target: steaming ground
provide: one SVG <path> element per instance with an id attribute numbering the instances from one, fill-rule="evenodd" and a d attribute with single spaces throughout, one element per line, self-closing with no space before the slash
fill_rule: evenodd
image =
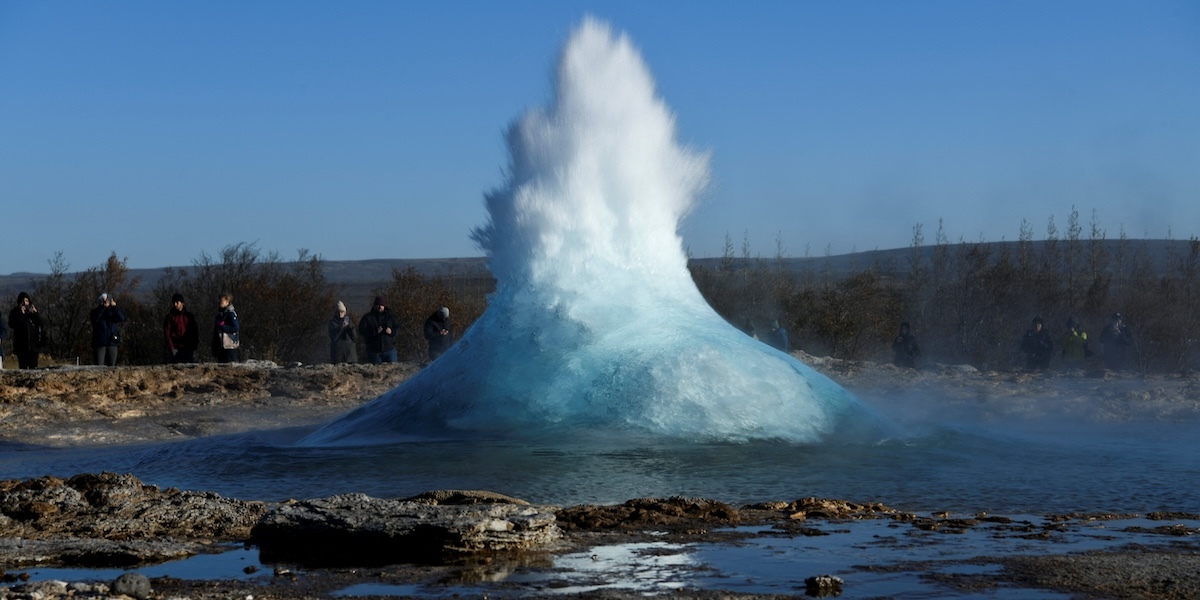
<path id="1" fill-rule="evenodd" d="M 1186 423 L 1200 421 L 1200 373 L 1164 374 L 1146 374 L 1093 370 L 1057 370 L 1039 373 L 1004 371 L 981 372 L 968 365 L 933 364 L 921 370 L 899 369 L 887 364 L 819 358 L 801 354 L 803 360 L 853 391 L 880 411 L 898 422 L 965 423 L 984 425 L 1033 425 L 1044 424 L 1065 428 L 1090 424 L 1103 425 L 1144 422 L 1171 422 Z"/>
<path id="2" fill-rule="evenodd" d="M 98 446 L 180 440 L 273 428 L 316 426 L 399 385 L 421 370 L 416 364 L 380 365 L 320 365 L 281 367 L 267 361 L 232 365 L 171 365 L 136 367 L 64 367 L 32 371 L 0 370 L 0 444 L 40 447 Z M 968 366 L 934 365 L 919 371 L 898 369 L 888 364 L 819 358 L 796 352 L 792 355 L 856 394 L 881 413 L 905 427 L 926 427 L 939 424 L 969 424 L 982 426 L 1047 425 L 1064 428 L 1146 422 L 1200 423 L 1200 374 L 1162 374 L 1055 372 L 1034 375 L 1014 372 L 980 372 Z"/>

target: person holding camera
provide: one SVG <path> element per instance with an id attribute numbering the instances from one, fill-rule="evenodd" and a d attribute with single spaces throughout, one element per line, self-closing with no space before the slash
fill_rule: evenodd
<path id="1" fill-rule="evenodd" d="M 1127 367 L 1129 350 L 1133 343 L 1133 338 L 1129 326 L 1125 323 L 1122 313 L 1113 313 L 1110 324 L 1102 330 L 1099 338 L 1103 348 L 1103 360 L 1106 368 L 1112 370 L 1122 370 Z"/>
<path id="2" fill-rule="evenodd" d="M 449 318 L 449 307 L 442 307 L 426 319 L 423 328 L 423 333 L 428 345 L 428 358 L 430 362 L 434 361 L 453 344 L 453 337 L 452 332 L 453 326 Z"/>
<path id="3" fill-rule="evenodd" d="M 38 369 L 38 360 L 45 324 L 44 320 L 26 292 L 22 292 L 18 295 L 17 304 L 10 312 L 8 320 L 9 329 L 12 333 L 14 352 L 17 356 L 19 368 L 24 369 Z"/>
<path id="4" fill-rule="evenodd" d="M 117 358 L 119 345 L 121 341 L 121 325 L 126 321 L 126 317 L 118 307 L 115 298 L 106 293 L 101 293 L 98 299 L 98 305 L 90 312 L 89 317 L 92 327 L 92 343 L 96 365 L 115 366 Z"/>
<path id="5" fill-rule="evenodd" d="M 358 326 L 358 332 L 364 340 L 368 359 L 372 364 L 391 363 L 399 362 L 395 343 L 395 337 L 399 328 L 399 323 L 387 308 L 383 296 L 376 296 L 371 310 L 360 319 Z"/>
<path id="6" fill-rule="evenodd" d="M 1070 315 L 1066 323 L 1067 330 L 1062 339 L 1062 348 L 1061 353 L 1064 367 L 1071 369 L 1081 369 L 1086 367 L 1087 358 L 1090 358 L 1093 354 L 1088 345 L 1088 334 L 1083 330 L 1079 318 Z"/>
<path id="7" fill-rule="evenodd" d="M 330 341 L 331 364 L 345 363 L 354 364 L 358 362 L 356 349 L 357 335 L 354 321 L 347 311 L 345 305 L 342 301 L 338 301 L 335 306 L 334 314 L 327 324 L 327 328 Z"/>

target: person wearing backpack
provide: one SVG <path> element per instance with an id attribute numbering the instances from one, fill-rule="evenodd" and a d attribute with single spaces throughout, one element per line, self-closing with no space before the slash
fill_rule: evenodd
<path id="1" fill-rule="evenodd" d="M 232 294 L 224 293 L 219 296 L 219 307 L 215 316 L 214 333 L 211 350 L 215 359 L 220 363 L 227 363 L 240 362 L 240 325 L 238 317 L 232 304 Z"/>

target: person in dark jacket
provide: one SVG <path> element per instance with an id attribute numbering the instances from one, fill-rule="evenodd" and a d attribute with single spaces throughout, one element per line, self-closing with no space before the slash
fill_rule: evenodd
<path id="1" fill-rule="evenodd" d="M 211 350 L 215 359 L 220 363 L 227 363 L 240 362 L 240 323 L 232 302 L 232 294 L 224 293 L 219 296 L 219 306 L 215 316 L 214 331 Z"/>
<path id="2" fill-rule="evenodd" d="M 3 369 L 4 345 L 7 340 L 8 334 L 8 328 L 6 319 L 0 319 L 0 369 Z"/>
<path id="3" fill-rule="evenodd" d="M 452 324 L 449 318 L 449 309 L 445 306 L 436 311 L 425 321 L 423 329 L 425 339 L 428 343 L 428 357 L 430 362 L 435 360 L 453 344 Z"/>
<path id="4" fill-rule="evenodd" d="M 356 346 L 357 336 L 354 321 L 348 313 L 343 302 L 337 301 L 335 308 L 335 313 L 329 321 L 327 326 L 330 343 L 331 363 L 358 363 Z"/>
<path id="5" fill-rule="evenodd" d="M 361 318 L 358 327 L 358 333 L 363 337 L 369 361 L 373 364 L 379 364 L 385 362 L 392 363 L 399 362 L 395 346 L 395 336 L 399 327 L 398 322 L 386 307 L 385 301 L 382 296 L 377 296 L 370 311 Z"/>
<path id="6" fill-rule="evenodd" d="M 920 354 L 920 347 L 917 343 L 917 337 L 912 335 L 910 326 L 906 323 L 900 323 L 900 331 L 892 342 L 892 364 L 901 368 L 917 368 L 917 359 Z"/>
<path id="7" fill-rule="evenodd" d="M 18 297 L 17 304 L 10 312 L 8 319 L 8 323 L 13 341 L 14 353 L 17 357 L 19 368 L 24 369 L 37 369 L 41 342 L 39 332 L 43 330 L 45 323 L 43 318 L 27 293 L 21 292 Z"/>
<path id="8" fill-rule="evenodd" d="M 92 344 L 96 365 L 115 366 L 117 358 L 119 345 L 121 341 L 121 325 L 127 320 L 114 298 L 107 293 L 101 293 L 98 299 L 98 304 L 90 312 L 89 317 L 92 327 Z"/>
<path id="9" fill-rule="evenodd" d="M 171 364 L 195 363 L 195 352 L 199 344 L 199 328 L 195 316 L 185 308 L 184 298 L 181 294 L 177 293 L 172 296 L 172 308 L 164 319 L 163 328 L 167 353 Z"/>
<path id="10" fill-rule="evenodd" d="M 1113 313 L 1111 323 L 1102 330 L 1099 338 L 1103 349 L 1103 360 L 1106 368 L 1113 370 L 1120 370 L 1126 368 L 1128 359 L 1128 349 L 1134 343 L 1129 326 L 1125 324 L 1122 313 Z"/>
<path id="11" fill-rule="evenodd" d="M 921 352 L 916 338 L 910 332 L 910 324 L 904 321 L 900 326 L 898 334 L 894 340 L 891 348 L 894 354 L 893 363 L 896 367 L 915 369 L 917 368 L 916 359 L 920 356 Z"/>
<path id="12" fill-rule="evenodd" d="M 790 351 L 789 339 L 787 330 L 781 326 L 778 320 L 773 320 L 765 337 L 768 344 L 785 353 Z"/>
<path id="13" fill-rule="evenodd" d="M 1021 344 L 1021 350 L 1026 356 L 1026 370 L 1031 371 L 1044 370 L 1048 368 L 1053 349 L 1053 343 L 1049 333 L 1045 328 L 1041 317 L 1034 317 L 1031 328 L 1026 331 Z"/>

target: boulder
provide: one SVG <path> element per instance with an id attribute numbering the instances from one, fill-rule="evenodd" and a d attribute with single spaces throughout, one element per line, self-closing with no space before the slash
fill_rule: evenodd
<path id="1" fill-rule="evenodd" d="M 100 474 L 81 474 L 66 480 L 54 477 L 0 481 L 0 536 L 39 540 L 69 538 L 102 538 L 115 541 L 155 539 L 164 537 L 205 541 L 243 541 L 248 537 L 251 528 L 267 509 L 263 503 L 224 498 L 213 492 L 197 492 L 146 485 L 132 475 L 105 472 Z"/>
<path id="2" fill-rule="evenodd" d="M 562 537 L 555 521 L 555 508 L 503 501 L 501 496 L 496 501 L 459 504 L 432 504 L 429 497 L 422 501 L 374 498 L 363 494 L 344 494 L 325 498 L 285 503 L 268 512 L 252 530 L 253 541 L 259 546 L 262 562 L 292 562 L 310 567 L 351 566 L 371 566 L 409 562 L 434 564 L 479 554 L 534 550 L 545 547 Z"/>
<path id="3" fill-rule="evenodd" d="M 229 543 L 242 542 L 249 538 L 251 528 L 266 511 L 266 504 L 223 498 L 214 492 L 192 492 L 146 485 L 130 474 L 101 473 L 78 475 L 69 479 L 45 477 L 35 479 L 0 481 L 0 568 L 37 565 L 102 568 L 138 566 L 228 549 Z"/>
<path id="4" fill-rule="evenodd" d="M 144 575 L 137 573 L 126 573 L 117 577 L 113 582 L 111 586 L 112 594 L 128 596 L 140 600 L 144 600 L 150 597 L 152 593 L 151 585 L 149 579 Z"/>

